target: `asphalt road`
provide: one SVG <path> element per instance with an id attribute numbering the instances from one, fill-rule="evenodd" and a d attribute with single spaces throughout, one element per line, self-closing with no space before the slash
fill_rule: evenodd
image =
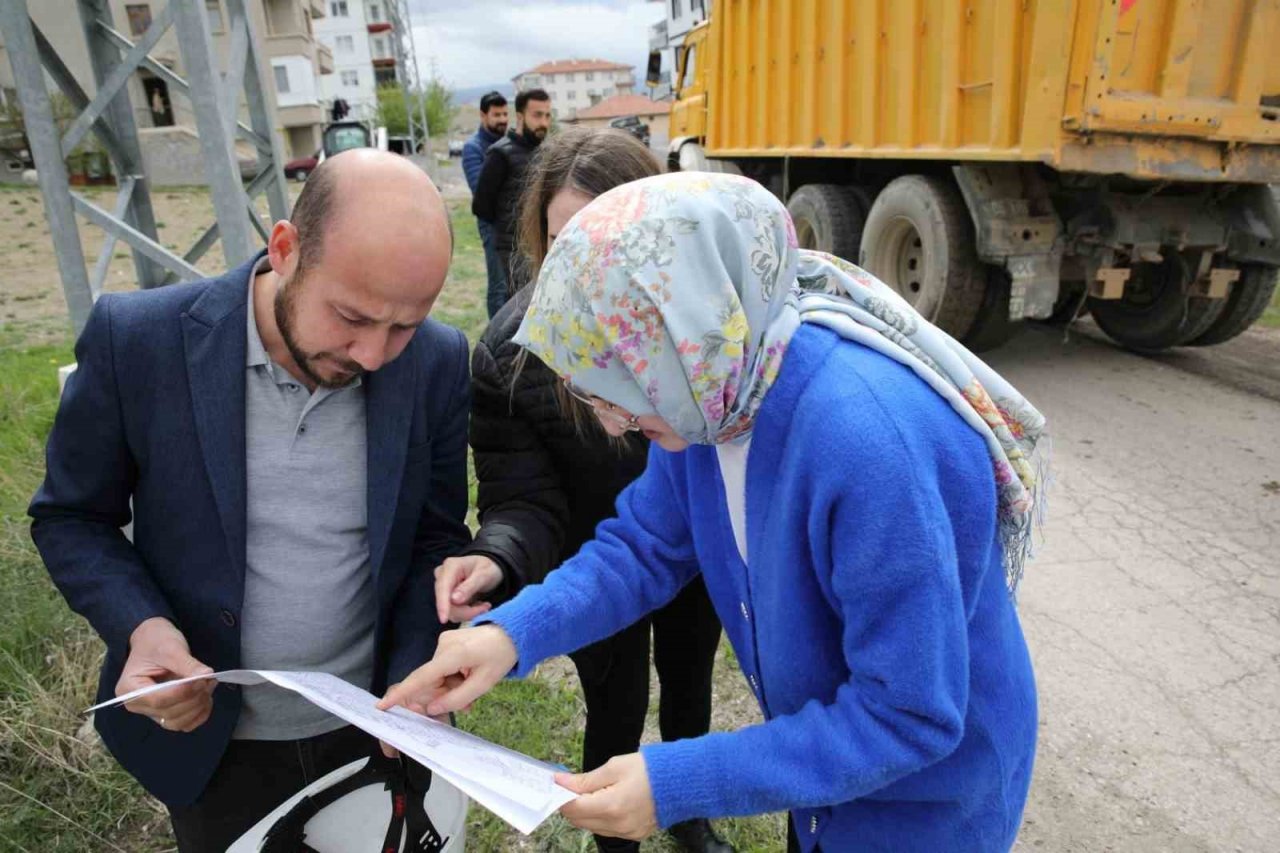
<path id="1" fill-rule="evenodd" d="M 1054 476 L 1042 546 L 1028 570 L 1018 600 L 1040 687 L 1041 735 L 1035 777 L 1018 849 L 1022 851 L 1280 851 L 1280 330 L 1256 330 L 1225 346 L 1146 357 L 1122 351 L 1086 323 L 1064 342 L 1062 330 L 1035 328 L 987 359 L 1046 413 L 1052 427 Z"/>

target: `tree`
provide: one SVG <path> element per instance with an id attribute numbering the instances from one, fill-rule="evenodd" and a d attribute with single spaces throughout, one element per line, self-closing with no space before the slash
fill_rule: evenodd
<path id="1" fill-rule="evenodd" d="M 452 120 L 454 111 L 452 91 L 437 77 L 433 76 L 428 82 L 425 91 L 411 92 L 408 100 L 414 106 L 415 120 L 419 118 L 419 104 L 425 105 L 426 119 L 432 136 L 446 133 Z M 406 99 L 401 88 L 395 84 L 383 84 L 377 91 L 378 104 L 377 123 L 387 128 L 388 135 L 408 135 L 409 124 Z"/>

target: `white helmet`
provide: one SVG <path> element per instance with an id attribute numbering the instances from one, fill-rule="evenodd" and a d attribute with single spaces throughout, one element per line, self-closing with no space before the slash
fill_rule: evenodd
<path id="1" fill-rule="evenodd" d="M 299 850 L 322 853 L 461 853 L 464 848 L 468 799 L 463 793 L 419 764 L 373 755 L 337 769 L 307 787 L 275 809 L 229 847 L 226 853 L 294 853 Z"/>

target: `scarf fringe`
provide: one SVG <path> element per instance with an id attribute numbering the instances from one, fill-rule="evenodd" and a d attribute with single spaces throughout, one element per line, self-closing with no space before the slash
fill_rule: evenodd
<path id="1" fill-rule="evenodd" d="M 1036 472 L 1035 486 L 1031 490 L 1031 508 L 1025 513 L 1001 520 L 999 527 L 999 536 L 1004 550 L 1003 559 L 1006 583 L 1011 600 L 1016 606 L 1018 586 L 1024 574 L 1027 561 L 1034 558 L 1038 543 L 1036 534 L 1043 541 L 1043 532 L 1047 517 L 1048 492 L 1052 482 L 1051 465 L 1052 445 L 1050 436 L 1046 434 L 1041 437 L 1031 454 L 1030 461 Z"/>

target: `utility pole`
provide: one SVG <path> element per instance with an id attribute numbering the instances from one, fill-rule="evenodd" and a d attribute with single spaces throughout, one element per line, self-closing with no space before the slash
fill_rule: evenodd
<path id="1" fill-rule="evenodd" d="M 393 26 L 392 44 L 397 64 L 397 74 L 404 97 L 413 151 L 421 144 L 428 161 L 428 174 L 432 173 L 435 168 L 426 104 L 427 91 L 420 76 L 413 39 L 410 0 L 386 0 L 388 14 Z"/>
<path id="2" fill-rule="evenodd" d="M 131 247 L 139 286 L 146 288 L 203 277 L 195 265 L 220 238 L 229 264 L 251 257 L 258 239 L 265 243 L 266 232 L 253 207 L 253 198 L 266 191 L 272 217 L 287 218 L 289 205 L 282 169 L 283 156 L 264 89 L 263 59 L 247 4 L 255 0 L 224 0 L 230 20 L 231 59 L 224 73 L 218 70 L 203 2 L 196 0 L 169 0 L 136 42 L 116 29 L 108 0 L 72 0 L 82 23 L 96 90 L 92 99 L 29 15 L 28 0 L 0 0 L 0 27 L 11 62 L 73 329 L 79 335 L 103 286 L 117 240 Z M 190 99 L 217 218 L 181 257 L 160 244 L 126 84 L 140 68 L 165 80 L 171 91 Z M 111 158 L 119 189 L 112 210 L 103 209 L 71 188 L 64 160 L 91 131 Z M 107 238 L 90 274 L 86 268 L 76 214 L 106 231 Z M 175 31 L 187 80 L 150 56 L 151 51 L 171 28 Z M 80 113 L 62 135 L 55 121 L 45 74 Z M 243 186 L 233 145 L 236 138 L 250 142 L 257 152 L 258 176 Z M 241 97 L 246 98 L 249 124 L 238 120 Z"/>

